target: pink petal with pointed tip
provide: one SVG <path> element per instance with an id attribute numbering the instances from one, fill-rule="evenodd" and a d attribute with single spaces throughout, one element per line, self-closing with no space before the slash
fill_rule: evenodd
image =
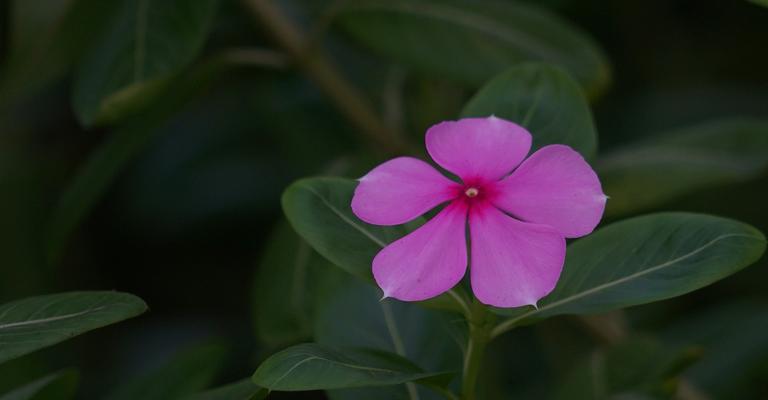
<path id="1" fill-rule="evenodd" d="M 489 181 L 498 180 L 513 170 L 527 155 L 531 146 L 531 135 L 523 127 L 506 120 L 492 116 L 487 118 L 467 118 L 456 121 L 446 121 L 430 127 L 426 134 L 426 146 L 431 158 L 442 167 L 462 178 L 465 182 L 477 179 Z"/>
<path id="2" fill-rule="evenodd" d="M 406 301 L 419 301 L 434 297 L 450 289 L 458 283 L 464 275 L 467 266 L 466 227 L 467 206 L 462 202 L 453 202 L 424 225 L 402 238 L 390 244 L 377 254 L 373 261 L 373 276 L 386 297 L 391 297 Z"/>
<path id="3" fill-rule="evenodd" d="M 527 305 L 534 305 L 554 289 L 563 267 L 566 246 L 564 237 L 549 226 L 522 222 L 508 216 L 493 206 L 488 205 L 471 208 L 469 220 L 471 248 L 471 283 L 474 294 L 482 303 L 498 307 L 517 307 Z"/>
<path id="4" fill-rule="evenodd" d="M 551 145 L 543 147 L 522 163 L 513 173 L 498 184 L 498 192 L 494 202 L 498 207 L 525 221 L 552 226 L 569 238 L 579 237 L 591 233 L 602 218 L 607 197 L 603 194 L 600 182 L 596 174 L 579 153 L 566 145 Z"/>
<path id="5" fill-rule="evenodd" d="M 361 179 L 355 190 L 351 205 L 352 209 L 356 216 L 368 223 L 379 225 L 397 225 L 410 221 L 442 203 L 455 198 L 459 185 L 445 177 L 434 168 L 425 162 L 411 157 L 400 157 L 388 161 L 376 167 Z"/>

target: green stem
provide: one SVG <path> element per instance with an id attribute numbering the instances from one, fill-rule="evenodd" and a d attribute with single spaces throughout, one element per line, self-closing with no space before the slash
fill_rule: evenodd
<path id="1" fill-rule="evenodd" d="M 490 332 L 493 325 L 493 315 L 489 313 L 486 307 L 478 301 L 474 300 L 471 308 L 471 312 L 467 320 L 469 327 L 469 335 L 467 348 L 464 357 L 464 365 L 462 379 L 462 394 L 461 398 L 464 400 L 472 400 L 476 399 L 476 386 L 486 347 L 490 340 Z"/>

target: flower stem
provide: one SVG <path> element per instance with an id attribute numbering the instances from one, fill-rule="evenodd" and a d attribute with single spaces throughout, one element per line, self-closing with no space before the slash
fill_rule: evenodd
<path id="1" fill-rule="evenodd" d="M 490 333 L 494 320 L 493 314 L 489 313 L 485 305 L 475 299 L 471 307 L 471 312 L 467 320 L 469 327 L 468 343 L 464 357 L 464 363 L 462 379 L 462 400 L 476 400 L 476 386 L 486 347 L 491 338 Z"/>

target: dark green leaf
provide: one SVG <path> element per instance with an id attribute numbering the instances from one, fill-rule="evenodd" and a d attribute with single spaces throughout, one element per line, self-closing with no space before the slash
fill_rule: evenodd
<path id="1" fill-rule="evenodd" d="M 392 353 L 368 349 L 348 349 L 342 350 L 315 344 L 301 344 L 282 351 L 270 357 L 260 365 L 253 376 L 253 381 L 258 385 L 272 390 L 287 391 L 297 391 L 395 385 L 429 378 L 442 374 L 426 373 L 406 359 Z"/>
<path id="2" fill-rule="evenodd" d="M 70 292 L 29 298 L 13 302 L 0 306 L 0 363 L 63 341 L 77 335 L 139 315 L 148 308 L 140 298 L 129 294 L 116 292 Z"/>
<path id="3" fill-rule="evenodd" d="M 168 84 L 170 78 L 193 61 L 203 45 L 216 9 L 217 0 L 201 0 L 195 1 L 173 0 L 158 1 L 144 0 L 124 0 L 111 20 L 111 28 L 93 48 L 77 71 L 74 86 L 74 106 L 81 121 L 87 125 L 115 120 L 144 105 Z"/>
<path id="4" fill-rule="evenodd" d="M 754 177 L 768 169 L 768 121 L 741 119 L 714 122 L 662 134 L 655 138 L 608 153 L 598 161 L 596 167 L 603 183 L 604 192 L 612 198 L 607 205 L 607 213 L 614 215 L 625 214 L 660 204 L 676 197 L 696 190 L 728 183 L 743 181 Z"/>
<path id="5" fill-rule="evenodd" d="M 297 235 L 287 223 L 282 222 L 274 231 L 267 245 L 259 266 L 254 287 L 254 308 L 256 328 L 259 338 L 266 343 L 274 346 L 310 339 L 312 335 L 312 315 L 314 307 L 313 295 L 318 277 L 322 272 L 331 268 L 330 264 Z"/>
<path id="6" fill-rule="evenodd" d="M 368 282 L 372 282 L 371 263 L 375 254 L 388 244 L 407 233 L 407 227 L 419 225 L 420 219 L 405 226 L 388 227 L 371 225 L 361 221 L 353 214 L 350 205 L 356 182 L 350 179 L 338 178 L 308 178 L 297 181 L 287 188 L 282 197 L 282 206 L 287 218 L 295 230 L 319 253 L 335 265 Z M 456 302 L 446 294 L 421 304 L 428 307 L 456 311 L 461 311 Z"/>
<path id="7" fill-rule="evenodd" d="M 708 285 L 736 272 L 758 260 L 766 249 L 766 239 L 757 229 L 737 221 L 713 216 L 685 213 L 659 213 L 630 219 L 609 225 L 569 246 L 563 273 L 554 291 L 541 301 L 537 309 L 500 310 L 514 316 L 495 329 L 497 334 L 518 324 L 556 315 L 596 313 L 675 297 Z"/>
<path id="8" fill-rule="evenodd" d="M 67 370 L 46 376 L 24 385 L 12 391 L 0 396 L 0 400 L 68 400 L 74 398 L 75 393 L 78 381 L 78 373 L 73 370 Z"/>
<path id="9" fill-rule="evenodd" d="M 240 381 L 218 388 L 209 390 L 186 398 L 185 400 L 264 400 L 267 396 L 269 391 L 254 384 L 249 377 Z"/>
<path id="10" fill-rule="evenodd" d="M 568 70 L 592 93 L 600 93 L 610 80 L 609 68 L 603 54 L 594 42 L 580 30 L 566 21 L 529 3 L 516 2 L 453 0 L 364 0 L 345 3 L 338 12 L 336 19 L 343 29 L 360 42 L 384 55 L 428 74 L 479 85 L 515 63 L 535 60 L 548 62 L 562 66 Z"/>
<path id="11" fill-rule="evenodd" d="M 395 353 L 407 358 L 427 371 L 459 371 L 462 360 L 461 350 L 466 336 L 464 319 L 457 318 L 455 314 L 426 309 L 415 304 L 388 299 L 381 302 L 378 289 L 338 270 L 329 269 L 320 279 L 315 319 L 315 339 L 319 344 L 335 347 L 345 346 L 371 348 Z M 418 392 L 421 399 L 441 398 L 432 391 L 409 384 L 382 388 L 364 388 L 337 390 L 327 393 L 334 400 L 351 399 L 409 399 L 409 393 Z"/>
<path id="12" fill-rule="evenodd" d="M 350 205 L 356 182 L 350 179 L 336 178 L 310 178 L 300 180 L 291 185 L 283 194 L 282 205 L 287 218 L 295 230 L 318 252 L 333 263 L 354 275 L 369 281 L 372 280 L 371 262 L 376 253 L 388 243 L 406 233 L 402 227 L 384 227 L 367 224 L 359 220 L 352 212 Z"/>
<path id="13" fill-rule="evenodd" d="M 159 368 L 131 379 L 127 379 L 109 396 L 107 400 L 168 400 L 183 399 L 207 387 L 214 379 L 223 366 L 223 362 L 227 352 L 223 346 L 213 343 L 209 343 L 190 347 L 178 353 L 170 360 Z"/>
<path id="14" fill-rule="evenodd" d="M 495 115 L 518 123 L 526 127 L 533 136 L 533 151 L 547 144 L 567 144 L 589 159 L 594 155 L 597 145 L 597 135 L 587 101 L 578 85 L 561 69 L 550 65 L 537 63 L 526 63 L 509 69 L 488 82 L 469 102 L 464 109 L 462 115 L 466 117 Z"/>

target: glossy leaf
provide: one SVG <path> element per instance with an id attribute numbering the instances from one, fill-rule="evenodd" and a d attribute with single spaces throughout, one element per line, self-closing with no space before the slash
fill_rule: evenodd
<path id="1" fill-rule="evenodd" d="M 416 304 L 387 299 L 382 301 L 378 289 L 338 270 L 328 270 L 320 279 L 316 304 L 314 332 L 315 341 L 322 345 L 334 347 L 352 347 L 371 348 L 394 353 L 409 359 L 424 370 L 433 371 L 459 371 L 462 360 L 461 348 L 466 340 L 465 323 L 453 314 L 423 308 Z M 443 398 L 431 389 L 408 383 L 404 385 L 391 386 L 384 388 L 362 388 L 328 391 L 328 395 L 332 400 L 377 399 L 411 399 L 415 391 L 422 400 Z"/>
<path id="2" fill-rule="evenodd" d="M 124 379 L 111 395 L 106 398 L 109 400 L 132 400 L 136 399 L 149 400 L 166 400 L 183 399 L 207 387 L 214 380 L 221 369 L 227 352 L 224 347 L 215 343 L 207 343 L 186 348 L 176 354 L 164 364 L 154 370 L 143 372 L 138 376 L 131 379 Z"/>
<path id="3" fill-rule="evenodd" d="M 588 158 L 593 156 L 597 147 L 597 135 L 587 100 L 578 84 L 572 80 L 566 72 L 555 66 L 537 63 L 527 63 L 510 68 L 491 80 L 468 102 L 461 114 L 465 117 L 495 115 L 513 121 L 526 127 L 533 136 L 532 151 L 549 144 L 564 144 L 572 147 Z"/>
<path id="4" fill-rule="evenodd" d="M 730 219 L 692 213 L 659 213 L 634 218 L 612 224 L 576 242 L 568 248 L 564 270 L 555 290 L 540 302 L 537 309 L 526 308 L 500 311 L 514 316 L 495 329 L 496 335 L 516 325 L 556 315 L 597 313 L 665 299 L 681 295 L 708 285 L 736 272 L 758 260 L 766 249 L 766 240 L 763 234 L 749 225 Z"/>
<path id="5" fill-rule="evenodd" d="M 247 378 L 237 382 L 217 388 L 208 390 L 204 392 L 184 398 L 186 400 L 264 400 L 267 396 L 269 391 L 254 384 L 251 379 Z"/>
<path id="6" fill-rule="evenodd" d="M 600 93 L 609 82 L 609 68 L 602 52 L 586 34 L 566 21 L 530 3 L 519 2 L 452 0 L 366 0 L 345 3 L 337 12 L 336 20 L 353 38 L 383 55 L 430 75 L 479 85 L 515 63 L 536 60 L 560 65 L 568 70 L 592 93 Z"/>
<path id="7" fill-rule="evenodd" d="M 343 350 L 312 343 L 294 346 L 273 355 L 263 362 L 253 375 L 253 381 L 258 385 L 272 390 L 285 391 L 299 391 L 394 385 L 426 379 L 441 374 L 426 373 L 406 359 L 392 353 L 368 349 L 347 349 Z"/>
<path id="8" fill-rule="evenodd" d="M 291 185 L 284 193 L 282 199 L 283 210 L 294 229 L 322 255 L 334 264 L 354 275 L 369 281 L 372 281 L 371 262 L 376 253 L 388 243 L 405 234 L 405 230 L 400 227 L 384 227 L 367 224 L 358 219 L 352 212 L 350 205 L 356 182 L 352 180 L 340 178 L 310 178 L 300 180 Z"/>
<path id="9" fill-rule="evenodd" d="M 256 276 L 253 299 L 256 330 L 259 337 L 263 342 L 272 345 L 290 344 L 302 340 L 306 340 L 312 338 L 312 319 L 314 308 L 314 293 L 319 275 L 332 266 L 320 256 L 283 221 L 274 231 L 264 251 Z"/>
<path id="10" fill-rule="evenodd" d="M 655 138 L 619 149 L 607 154 L 598 160 L 596 167 L 601 178 L 605 193 L 612 198 L 607 205 L 607 213 L 614 215 L 624 214 L 655 206 L 679 196 L 701 189 L 750 179 L 768 170 L 768 120 L 740 119 L 714 122 L 661 134 Z"/>
<path id="11" fill-rule="evenodd" d="M 111 20 L 110 28 L 85 58 L 77 72 L 74 85 L 74 106 L 80 120 L 87 125 L 114 120 L 147 103 L 149 99 L 164 89 L 171 77 L 193 61 L 203 46 L 216 8 L 216 0 L 185 1 L 181 0 L 152 1 L 147 0 L 124 0 Z"/>
<path id="12" fill-rule="evenodd" d="M 146 311 L 147 305 L 137 297 L 129 294 L 116 292 L 70 292 L 29 298 L 12 302 L 0 306 L 0 363 L 63 341 L 86 332 L 136 316 Z"/>
<path id="13" fill-rule="evenodd" d="M 79 376 L 77 372 L 73 370 L 67 370 L 56 373 L 37 379 L 7 393 L 0 396 L 0 400 L 68 400 L 73 399 L 76 391 Z"/>

